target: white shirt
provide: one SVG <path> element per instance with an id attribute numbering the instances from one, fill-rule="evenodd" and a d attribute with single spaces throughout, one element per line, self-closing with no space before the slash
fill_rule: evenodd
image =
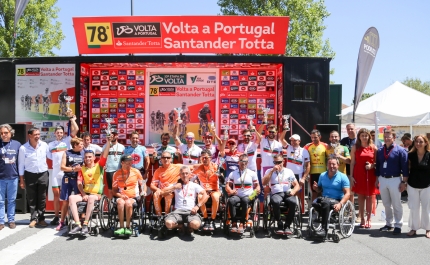
<path id="1" fill-rule="evenodd" d="M 261 158 L 261 167 L 272 167 L 274 166 L 273 161 L 273 156 L 277 154 L 282 154 L 282 144 L 276 140 L 269 141 L 268 138 L 266 138 L 261 140 L 260 144 Z"/>
<path id="2" fill-rule="evenodd" d="M 304 171 L 304 165 L 305 163 L 310 161 L 309 152 L 305 149 L 299 146 L 298 148 L 294 148 L 292 145 L 288 145 L 285 153 L 283 157 L 287 159 L 287 163 L 286 167 L 292 170 L 294 174 L 302 175 Z"/>
<path id="3" fill-rule="evenodd" d="M 182 189 L 175 189 L 175 209 L 190 210 L 196 205 L 195 203 L 197 195 L 202 191 L 204 190 L 201 186 L 193 182 L 188 182 L 188 184 L 184 185 L 182 185 Z"/>
<path id="4" fill-rule="evenodd" d="M 283 168 L 280 172 L 274 171 L 271 176 L 270 181 L 271 194 L 273 194 L 281 192 L 286 192 L 292 188 L 292 184 L 296 179 L 294 175 L 293 171 L 287 168 Z M 270 169 L 265 172 L 265 176 L 269 173 L 271 169 Z"/>
<path id="5" fill-rule="evenodd" d="M 189 165 L 198 164 L 199 160 L 199 158 L 201 155 L 202 149 L 196 145 L 194 143 L 191 148 L 187 148 L 189 147 L 185 144 L 181 143 L 178 147 L 178 148 L 182 155 L 184 165 Z"/>
<path id="6" fill-rule="evenodd" d="M 18 167 L 19 175 L 22 176 L 24 175 L 24 170 L 32 173 L 42 173 L 48 170 L 48 167 L 46 162 L 46 158 L 48 157 L 49 152 L 48 143 L 39 140 L 35 149 L 27 142 L 19 148 Z"/>
<path id="7" fill-rule="evenodd" d="M 53 171 L 52 173 L 54 177 L 61 178 L 64 174 L 62 170 L 61 172 L 61 165 L 62 159 L 64 152 L 70 149 L 71 149 L 71 136 L 68 136 L 64 138 L 58 141 L 58 140 L 53 141 L 48 144 L 49 151 L 48 154 L 48 158 L 53 161 L 52 162 L 52 167 Z"/>
<path id="8" fill-rule="evenodd" d="M 97 154 L 102 153 L 102 149 L 103 151 L 102 147 L 101 147 L 98 145 L 90 143 L 88 146 L 89 147 L 84 147 L 84 150 L 91 150 L 95 153 L 93 154 Z"/>
<path id="9" fill-rule="evenodd" d="M 117 142 L 116 144 L 110 147 L 106 163 L 106 172 L 113 172 L 117 171 L 120 167 L 121 165 L 120 161 L 121 157 L 124 153 L 124 149 L 125 149 L 124 145 L 121 144 Z M 106 147 L 106 143 L 103 147 L 103 151 Z"/>
<path id="10" fill-rule="evenodd" d="M 258 179 L 257 175 L 254 171 L 247 169 L 243 170 L 245 171 L 240 171 L 239 169 L 234 171 L 229 174 L 227 182 L 232 183 L 234 187 L 237 191 L 237 196 L 242 197 L 248 196 L 252 194 L 253 190 L 253 186 L 256 182 L 258 185 Z"/>
<path id="11" fill-rule="evenodd" d="M 247 168 L 254 171 L 257 171 L 257 167 L 256 163 L 257 157 L 257 152 L 258 144 L 255 143 L 250 141 L 248 144 L 243 143 L 239 144 L 237 148 L 239 153 L 247 154 L 248 156 L 248 163 Z"/>

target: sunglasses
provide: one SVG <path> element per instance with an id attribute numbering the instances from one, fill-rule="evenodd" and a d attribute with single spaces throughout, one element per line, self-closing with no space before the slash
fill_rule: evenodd
<path id="1" fill-rule="evenodd" d="M 251 135 L 243 135 L 243 137 L 251 137 Z"/>
<path id="2" fill-rule="evenodd" d="M 85 150 L 84 153 L 90 153 L 94 154 L 94 151 L 92 150 Z"/>
<path id="3" fill-rule="evenodd" d="M 195 138 L 193 137 L 186 137 L 186 140 L 193 140 Z"/>
<path id="4" fill-rule="evenodd" d="M 269 134 L 275 134 L 277 132 L 275 131 L 268 131 Z"/>
<path id="5" fill-rule="evenodd" d="M 163 156 L 160 158 L 165 159 L 171 159 L 171 157 L 167 157 Z"/>
<path id="6" fill-rule="evenodd" d="M 204 156 L 206 157 L 200 157 L 205 160 L 210 158 L 208 157 Z"/>
<path id="7" fill-rule="evenodd" d="M 230 145 L 236 145 L 236 143 L 230 142 L 226 144 Z"/>
<path id="8" fill-rule="evenodd" d="M 248 163 L 248 160 L 241 160 L 238 162 L 244 163 Z"/>
<path id="9" fill-rule="evenodd" d="M 276 165 L 282 164 L 284 162 L 282 161 L 274 161 L 272 162 Z"/>

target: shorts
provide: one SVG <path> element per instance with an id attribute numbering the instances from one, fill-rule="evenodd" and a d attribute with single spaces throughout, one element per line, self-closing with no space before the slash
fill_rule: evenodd
<path id="1" fill-rule="evenodd" d="M 63 171 L 53 170 L 52 169 L 52 174 L 49 174 L 49 186 L 54 189 L 55 188 L 61 188 L 62 184 L 62 180 L 64 173 Z"/>
<path id="2" fill-rule="evenodd" d="M 105 175 L 107 183 L 108 189 L 111 190 L 112 190 L 112 184 L 113 176 L 115 172 L 106 172 Z"/>
<path id="3" fill-rule="evenodd" d="M 202 221 L 202 220 L 201 216 L 198 214 L 192 215 L 191 216 L 190 211 L 186 210 L 176 209 L 176 210 L 166 216 L 166 221 L 169 220 L 173 221 L 178 224 L 189 223 L 193 221 L 199 221 L 200 225 Z"/>
<path id="4" fill-rule="evenodd" d="M 66 201 L 72 193 L 73 191 L 74 193 L 75 194 L 80 194 L 80 192 L 77 185 L 77 178 L 72 178 L 64 176 L 62 180 L 61 190 L 60 195 L 60 200 Z M 67 179 L 67 184 L 66 182 Z"/>
<path id="5" fill-rule="evenodd" d="M 322 174 L 319 173 L 317 174 L 310 174 L 310 180 L 309 184 L 312 185 L 313 185 L 314 181 L 317 183 L 318 183 L 320 175 Z"/>

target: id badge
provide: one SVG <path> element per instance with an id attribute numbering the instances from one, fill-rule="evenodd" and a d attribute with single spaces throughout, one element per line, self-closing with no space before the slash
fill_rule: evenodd
<path id="1" fill-rule="evenodd" d="M 68 178 L 65 178 L 65 183 L 68 184 Z"/>
<path id="2" fill-rule="evenodd" d="M 9 164 L 10 162 L 9 158 L 5 157 L 7 158 L 4 158 L 5 164 Z"/>
<path id="3" fill-rule="evenodd" d="M 387 163 L 386 160 L 383 164 L 383 168 L 387 168 Z"/>
<path id="4" fill-rule="evenodd" d="M 187 205 L 187 201 L 185 200 L 183 200 L 183 206 L 186 206 Z"/>

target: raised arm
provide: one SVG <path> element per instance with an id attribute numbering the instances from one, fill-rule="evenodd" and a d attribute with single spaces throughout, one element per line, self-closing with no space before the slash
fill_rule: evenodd
<path id="1" fill-rule="evenodd" d="M 79 127 L 76 122 L 76 115 L 74 115 L 70 118 L 71 126 L 71 130 L 70 135 L 72 138 L 76 136 L 79 130 Z"/>
<path id="2" fill-rule="evenodd" d="M 283 147 L 287 147 L 288 146 L 288 142 L 286 141 L 285 136 L 287 132 L 287 130 L 283 129 L 283 130 L 279 135 L 279 139 L 282 144 Z"/>
<path id="3" fill-rule="evenodd" d="M 179 136 L 179 127 L 177 123 L 176 122 L 174 129 L 173 135 L 172 135 L 174 139 L 175 143 L 175 144 L 178 148 L 181 144 L 181 142 Z"/>

